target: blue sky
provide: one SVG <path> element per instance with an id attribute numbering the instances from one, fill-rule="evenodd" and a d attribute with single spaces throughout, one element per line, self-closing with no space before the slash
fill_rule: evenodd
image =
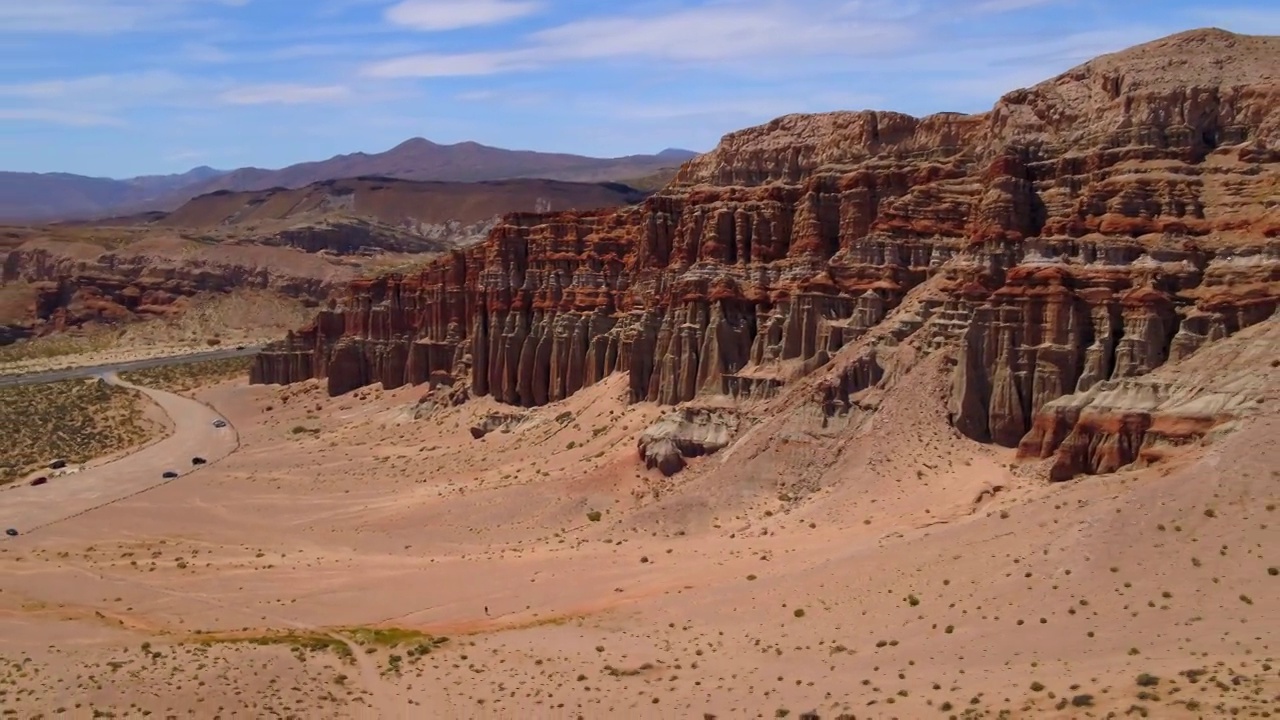
<path id="1" fill-rule="evenodd" d="M 544 0 L 0 0 L 0 170 L 63 171 L 116 177 L 183 171 L 196 165 L 277 167 L 352 151 L 380 152 L 413 135 L 447 143 L 470 140 L 504 147 L 612 156 L 676 147 L 709 150 L 724 133 L 791 112 L 873 108 L 911 112 L 984 111 L 1005 91 L 1040 81 L 1091 57 L 1185 29 L 1212 25 L 1239 32 L 1280 33 L 1280 6 L 1269 0 Z"/>

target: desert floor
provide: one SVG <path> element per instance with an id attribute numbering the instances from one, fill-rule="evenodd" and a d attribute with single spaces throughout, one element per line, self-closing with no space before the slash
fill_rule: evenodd
<path id="1" fill-rule="evenodd" d="M 285 388 L 226 383 L 196 393 L 232 423 L 240 447 L 208 466 L 156 487 L 112 502 L 0 543 L 0 709 L 16 717 L 566 717 L 937 717 L 1268 717 L 1280 713 L 1280 491 L 1280 422 L 1268 413 L 1146 469 L 1058 484 L 1043 482 L 1037 464 L 1015 463 L 1012 451 L 963 441 L 940 415 L 941 371 L 932 380 L 909 384 L 858 429 L 831 429 L 798 415 L 791 430 L 760 424 L 777 442 L 754 454 L 750 437 L 668 479 L 638 463 L 634 438 L 662 409 L 624 403 L 625 378 L 615 377 L 550 407 L 517 411 L 484 399 L 414 414 L 424 388 L 370 389 L 331 399 L 314 383 Z M 94 473 L 151 473 L 173 458 L 130 458 L 87 470 L 66 482 L 105 482 Z M 519 414 L 514 426 L 474 439 L 468 428 L 487 413 Z M 211 416 L 172 409 L 177 438 Z M 33 517 L 61 517 L 59 510 L 25 505 Z"/>

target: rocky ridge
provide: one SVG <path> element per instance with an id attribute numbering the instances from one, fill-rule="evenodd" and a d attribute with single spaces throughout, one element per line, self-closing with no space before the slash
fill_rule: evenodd
<path id="1" fill-rule="evenodd" d="M 482 245 L 452 253 L 419 273 L 356 281 L 310 325 L 258 356 L 251 380 L 281 384 L 321 376 L 335 395 L 369 384 L 465 383 L 472 393 L 522 407 L 552 403 L 616 371 L 629 373 L 631 400 L 675 405 L 709 393 L 758 402 L 786 393 L 794 380 L 831 364 L 811 402 L 831 416 L 858 405 L 857 393 L 893 379 L 891 354 L 902 343 L 955 355 L 949 411 L 953 425 L 964 435 L 1042 455 L 1062 452 L 1072 473 L 1112 470 L 1107 453 L 1075 453 L 1045 416 L 1062 414 L 1053 401 L 1142 376 L 1272 316 L 1280 298 L 1280 212 L 1272 201 L 1280 186 L 1280 40 L 1199 29 L 1097 59 L 1036 86 L 1006 94 L 987 114 L 914 117 L 875 111 L 788 116 L 726 136 L 714 151 L 686 163 L 670 185 L 638 206 L 616 210 L 506 216 Z"/>

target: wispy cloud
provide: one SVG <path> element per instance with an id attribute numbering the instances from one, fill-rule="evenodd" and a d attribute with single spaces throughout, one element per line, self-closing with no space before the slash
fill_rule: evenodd
<path id="1" fill-rule="evenodd" d="M 579 20 L 531 33 L 522 47 L 510 50 L 448 54 L 422 53 L 370 64 L 364 70 L 367 75 L 378 77 L 424 77 L 473 76 L 532 69 L 571 61 L 631 60 L 726 65 L 748 60 L 755 64 L 810 59 L 818 56 L 869 57 L 907 44 L 917 36 L 910 23 L 885 19 L 902 10 L 871 2 L 851 3 L 832 13 L 828 4 L 811 0 L 740 0 L 689 8 L 665 14 L 629 14 Z"/>
<path id="2" fill-rule="evenodd" d="M 983 0 L 972 7 L 975 11 L 983 13 L 992 13 L 1007 12 L 1027 9 L 1050 4 L 1059 0 Z"/>
<path id="3" fill-rule="evenodd" d="M 202 6 L 217 5 L 225 7 L 239 7 L 247 5 L 250 0 L 40 0 L 33 2 L 22 0 L 6 0 L 0 3 L 0 34 L 58 33 L 92 35 L 107 35 L 135 31 L 169 29 L 178 26 L 195 27 L 192 12 Z"/>
<path id="4" fill-rule="evenodd" d="M 347 100 L 353 96 L 350 88 L 340 85 L 328 85 L 316 86 L 282 83 L 245 86 L 231 89 L 219 94 L 220 102 L 232 105 L 266 105 L 270 104 L 291 105 L 329 103 Z"/>
<path id="5" fill-rule="evenodd" d="M 102 105 L 116 104 L 126 99 L 173 97 L 189 87 L 189 81 L 169 71 L 153 70 L 133 73 L 87 75 L 80 77 L 4 84 L 0 84 L 0 97 L 63 99 L 85 101 Z"/>
<path id="6" fill-rule="evenodd" d="M 0 120 L 42 122 L 69 127 L 125 127 L 129 110 L 141 106 L 174 107 L 200 102 L 199 89 L 189 80 L 168 71 L 148 71 L 137 73 L 105 74 L 17 83 L 0 84 L 0 105 L 7 98 L 26 107 L 0 111 Z"/>
<path id="7" fill-rule="evenodd" d="M 529 0 L 404 0 L 386 10 L 385 16 L 391 23 L 419 30 L 440 31 L 501 23 L 532 14 L 540 9 L 540 3 Z"/>
<path id="8" fill-rule="evenodd" d="M 422 53 L 378 62 L 366 66 L 363 73 L 371 77 L 400 78 L 459 77 L 488 75 L 521 70 L 535 69 L 547 59 L 538 59 L 533 52 L 497 52 L 492 53 L 445 54 Z"/>
<path id="9" fill-rule="evenodd" d="M 35 122 L 74 127 L 87 127 L 120 126 L 124 125 L 123 121 L 117 118 L 100 114 L 75 112 L 45 108 L 18 108 L 14 109 L 4 108 L 0 110 L 0 121 Z"/>
<path id="10" fill-rule="evenodd" d="M 638 120 L 660 120 L 717 118 L 749 122 L 765 120 L 792 113 L 818 112 L 845 109 L 875 107 L 884 100 L 880 96 L 845 93 L 776 93 L 767 95 L 757 92 L 684 101 L 652 102 L 604 102 L 588 100 L 574 106 L 578 110 L 600 116 Z"/>

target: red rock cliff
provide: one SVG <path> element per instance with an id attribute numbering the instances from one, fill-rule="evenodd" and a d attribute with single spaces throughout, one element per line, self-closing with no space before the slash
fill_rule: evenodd
<path id="1" fill-rule="evenodd" d="M 1272 315 L 1280 295 L 1280 212 L 1271 200 L 1280 188 L 1280 38 L 1239 36 L 1211 29 L 1183 34 L 1093 61 L 1037 86 L 1009 93 L 984 115 L 939 114 L 920 119 L 884 111 L 789 116 L 726 136 L 715 150 L 686 164 L 672 184 L 640 205 L 615 211 L 509 216 L 477 248 L 455 253 L 418 275 L 352 283 L 344 301 L 258 359 L 251 379 L 271 384 L 326 376 L 332 394 L 380 381 L 387 387 L 466 377 L 473 391 L 513 404 L 537 405 L 561 399 L 613 372 L 629 372 L 632 399 L 678 404 L 702 393 L 769 394 L 797 371 L 810 371 L 884 319 L 913 287 L 935 277 L 949 297 L 932 308 L 951 315 L 959 354 L 950 409 L 955 426 L 971 437 L 1016 447 L 1047 402 L 1103 382 L 1142 374 Z M 857 375 L 878 383 L 878 369 L 861 367 Z"/>

